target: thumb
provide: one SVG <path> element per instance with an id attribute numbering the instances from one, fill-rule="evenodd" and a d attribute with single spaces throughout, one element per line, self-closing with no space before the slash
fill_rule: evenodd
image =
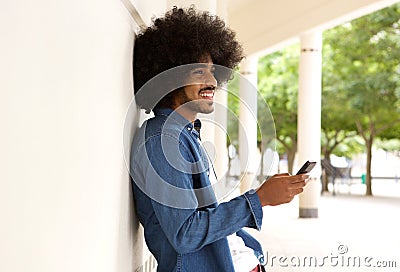
<path id="1" fill-rule="evenodd" d="M 276 174 L 273 176 L 277 177 L 290 176 L 292 176 L 288 173 L 278 173 L 280 174 Z"/>

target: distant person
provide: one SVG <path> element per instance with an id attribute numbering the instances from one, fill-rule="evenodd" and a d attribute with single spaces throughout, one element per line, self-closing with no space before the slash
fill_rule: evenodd
<path id="1" fill-rule="evenodd" d="M 216 64 L 232 69 L 243 59 L 242 48 L 236 40 L 234 32 L 227 27 L 221 19 L 206 12 L 197 12 L 194 8 L 182 9 L 175 7 L 160 18 L 154 20 L 153 24 L 139 33 L 135 41 L 134 56 L 134 76 L 136 103 L 143 109 L 154 112 L 154 117 L 144 123 L 135 136 L 132 145 L 130 167 L 137 216 L 144 228 L 146 244 L 158 263 L 157 271 L 221 272 L 226 271 L 263 271 L 264 258 L 261 246 L 258 241 L 241 228 L 248 227 L 260 230 L 263 217 L 262 207 L 268 205 L 277 205 L 289 202 L 298 194 L 302 192 L 308 175 L 291 176 L 287 174 L 275 175 L 265 182 L 256 190 L 251 190 L 225 203 L 218 203 L 210 182 L 216 179 L 212 166 L 200 143 L 198 113 L 211 113 L 214 109 L 214 94 L 219 85 L 229 80 L 231 75 L 219 71 Z M 162 94 L 162 99 L 153 104 L 155 95 L 163 86 L 154 85 L 154 89 L 141 90 L 150 79 L 172 68 L 197 62 L 187 73 L 183 72 L 181 76 L 186 79 L 187 85 Z M 174 78 L 165 77 L 165 86 Z"/>

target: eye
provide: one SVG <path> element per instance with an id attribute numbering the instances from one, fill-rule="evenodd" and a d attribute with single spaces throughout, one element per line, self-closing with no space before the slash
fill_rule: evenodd
<path id="1" fill-rule="evenodd" d="M 192 73 L 196 75 L 203 75 L 204 73 L 203 69 L 197 69 L 192 72 Z"/>

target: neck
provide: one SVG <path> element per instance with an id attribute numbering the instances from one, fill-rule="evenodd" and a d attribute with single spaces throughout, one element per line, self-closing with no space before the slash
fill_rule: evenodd
<path id="1" fill-rule="evenodd" d="M 176 108 L 171 108 L 175 111 L 184 117 L 184 118 L 193 123 L 197 118 L 197 112 L 194 112 L 187 108 L 188 107 L 183 107 L 181 106 Z"/>

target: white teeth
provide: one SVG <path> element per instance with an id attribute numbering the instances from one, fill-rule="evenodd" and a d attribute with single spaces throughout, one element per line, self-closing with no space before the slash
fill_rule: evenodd
<path id="1" fill-rule="evenodd" d="M 205 97 L 213 97 L 213 94 L 211 93 L 201 93 L 200 96 Z"/>

